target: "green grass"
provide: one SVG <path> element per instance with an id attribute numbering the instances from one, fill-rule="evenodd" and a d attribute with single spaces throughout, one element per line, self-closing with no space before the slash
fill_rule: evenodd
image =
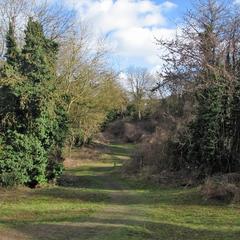
<path id="1" fill-rule="evenodd" d="M 168 240 L 240 240 L 240 205 L 230 205 L 215 201 L 207 202 L 202 199 L 196 188 L 189 189 L 181 188 L 155 187 L 133 179 L 123 179 L 118 171 L 122 162 L 126 161 L 134 145 L 109 145 L 95 161 L 87 162 L 76 168 L 67 169 L 60 182 L 60 186 L 55 186 L 32 190 L 26 188 L 11 190 L 0 190 L 0 240 L 15 239 L 20 240 L 24 239 L 41 240 L 51 239 L 58 240 L 79 240 L 83 239 L 116 240 L 155 240 L 159 239 Z M 117 161 L 118 167 L 113 163 Z"/>

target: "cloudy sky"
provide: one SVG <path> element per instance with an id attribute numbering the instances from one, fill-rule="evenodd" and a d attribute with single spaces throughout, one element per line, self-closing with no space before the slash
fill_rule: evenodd
<path id="1" fill-rule="evenodd" d="M 116 69 L 121 70 L 129 66 L 139 66 L 146 67 L 150 69 L 156 69 L 161 63 L 158 56 L 158 50 L 153 37 L 170 38 L 176 33 L 176 24 L 179 20 L 184 12 L 190 7 L 190 0 L 171 0 L 167 1 L 159 0 L 62 0 L 65 2 L 66 6 L 74 10 L 80 19 L 89 23 L 92 30 L 97 33 L 107 37 L 108 44 L 112 52 L 111 59 L 112 63 Z M 239 2 L 240 0 L 234 0 Z"/>

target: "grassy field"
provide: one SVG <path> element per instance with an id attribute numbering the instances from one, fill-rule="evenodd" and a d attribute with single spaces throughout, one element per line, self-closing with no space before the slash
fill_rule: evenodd
<path id="1" fill-rule="evenodd" d="M 121 162 L 126 161 L 133 146 L 129 145 L 111 145 L 103 147 L 104 151 L 99 148 L 100 153 L 96 154 L 92 159 L 81 160 L 76 151 L 71 159 L 66 160 L 72 164 L 66 164 L 67 168 L 65 173 L 59 182 L 61 186 L 51 186 L 33 190 L 22 188 L 12 190 L 0 189 L 0 240 L 26 240 L 24 239 L 41 240 L 84 240 L 88 239 L 95 240 L 161 240 L 240 240 L 240 206 L 223 204 L 216 202 L 205 202 L 199 195 L 197 189 L 153 187 L 137 181 L 122 179 L 119 171 Z"/>

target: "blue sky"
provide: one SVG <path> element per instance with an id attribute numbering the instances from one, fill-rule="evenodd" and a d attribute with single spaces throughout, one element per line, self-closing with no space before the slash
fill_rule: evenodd
<path id="1" fill-rule="evenodd" d="M 191 7 L 190 0 L 119 0 L 62 0 L 69 9 L 74 9 L 78 18 L 88 23 L 92 32 L 93 32 L 97 35 L 107 36 L 106 44 L 111 51 L 109 58 L 112 65 L 116 70 L 121 71 L 125 69 L 129 66 L 137 66 L 146 67 L 149 69 L 156 69 L 161 67 L 161 61 L 158 55 L 161 54 L 157 48 L 154 37 L 170 39 L 174 37 L 177 28 L 176 24 L 181 22 L 181 17 L 186 10 Z"/>

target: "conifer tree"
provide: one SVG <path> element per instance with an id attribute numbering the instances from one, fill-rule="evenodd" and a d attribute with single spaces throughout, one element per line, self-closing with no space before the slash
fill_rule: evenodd
<path id="1" fill-rule="evenodd" d="M 16 70 L 18 66 L 19 54 L 19 50 L 18 48 L 16 39 L 15 34 L 14 24 L 14 20 L 13 18 L 10 22 L 9 20 L 9 28 L 6 37 L 6 46 L 7 50 L 5 55 L 7 63 L 7 64 L 11 66 Z"/>
<path id="2" fill-rule="evenodd" d="M 10 21 L 8 31 L 6 35 L 6 45 L 7 49 L 5 54 L 6 60 L 5 64 L 1 70 L 1 85 L 0 92 L 1 100 L 0 104 L 1 114 L 0 130 L 1 136 L 0 143 L 1 141 L 0 162 L 0 185 L 5 186 L 11 186 L 21 184 L 25 184 L 30 181 L 29 173 L 33 170 L 32 166 L 33 158 L 37 156 L 36 149 L 36 141 L 25 134 L 26 130 L 25 124 L 26 116 L 24 109 L 22 109 L 21 93 L 22 77 L 19 71 L 19 61 L 20 53 L 17 47 L 17 43 L 14 30 L 13 23 Z"/>
<path id="3" fill-rule="evenodd" d="M 16 108 L 19 103 L 19 99 L 14 90 L 14 86 L 20 78 L 18 71 L 19 61 L 19 50 L 17 46 L 17 42 L 15 36 L 13 21 L 9 21 L 9 28 L 6 34 L 6 52 L 5 56 L 6 60 L 6 64 L 3 67 L 0 72 L 1 85 L 0 92 L 0 103 L 1 101 L 0 108 L 0 129 L 4 128 L 11 125 L 12 128 L 15 128 L 13 122 L 15 122 L 17 117 L 15 113 L 16 113 Z"/>
<path id="4" fill-rule="evenodd" d="M 0 183 L 4 185 L 25 184 L 32 187 L 45 182 L 54 178 L 61 172 L 62 166 L 61 150 L 63 146 L 67 128 L 67 116 L 63 108 L 59 102 L 54 84 L 56 79 L 56 72 L 55 65 L 58 49 L 58 45 L 53 41 L 45 37 L 43 32 L 42 25 L 30 18 L 25 33 L 25 44 L 20 54 L 15 54 L 17 49 L 14 39 L 14 32 L 11 24 L 9 27 L 9 32 L 6 39 L 8 48 L 6 56 L 7 60 L 5 69 L 11 68 L 23 79 L 11 86 L 11 91 L 16 98 L 17 102 L 16 106 L 11 103 L 12 110 L 15 120 L 15 127 L 7 126 L 3 131 L 4 138 L 0 140 L 2 145 L 0 155 Z M 6 79 L 10 76 L 5 74 Z M 3 115 L 7 116 L 10 114 L 6 113 Z"/>
<path id="5" fill-rule="evenodd" d="M 58 49 L 58 44 L 44 36 L 43 30 L 41 24 L 31 18 L 30 18 L 25 32 L 26 36 L 25 41 L 25 45 L 22 51 L 22 57 L 21 64 L 22 74 L 27 77 L 28 86 L 27 88 L 28 102 L 26 107 L 29 112 L 29 131 L 35 135 L 41 143 L 46 152 L 46 159 L 43 165 L 46 164 L 46 178 L 54 178 L 55 176 L 61 168 L 61 149 L 63 145 L 67 129 L 66 125 L 67 117 L 63 107 L 59 104 L 55 87 L 56 71 L 55 67 Z"/>

